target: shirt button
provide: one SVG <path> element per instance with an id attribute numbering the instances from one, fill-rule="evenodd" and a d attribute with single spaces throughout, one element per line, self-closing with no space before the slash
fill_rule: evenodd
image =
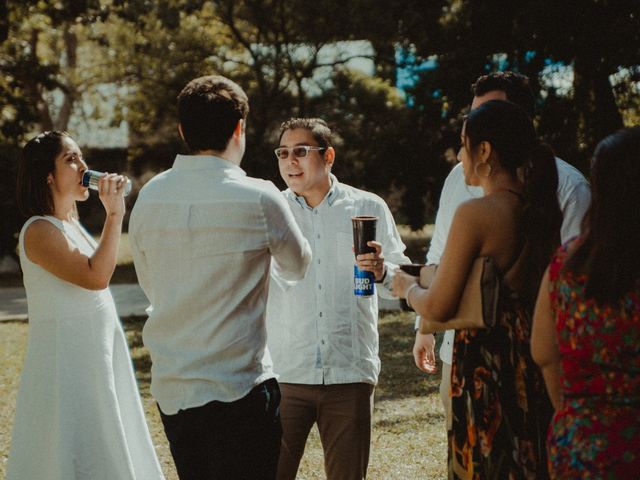
<path id="1" fill-rule="evenodd" d="M 320 234 L 317 234 L 317 238 L 320 239 L 321 235 L 320 237 Z"/>
<path id="2" fill-rule="evenodd" d="M 321 344 L 324 345 L 325 344 L 325 340 L 321 340 Z"/>
<path id="3" fill-rule="evenodd" d="M 318 210 L 314 210 L 314 212 L 316 215 L 319 214 Z"/>
<path id="4" fill-rule="evenodd" d="M 319 317 L 322 317 L 323 316 L 323 312 L 319 312 Z"/>
<path id="5" fill-rule="evenodd" d="M 322 288 L 322 285 L 318 285 L 319 290 L 323 289 Z"/>
<path id="6" fill-rule="evenodd" d="M 321 260 L 319 258 L 317 262 L 319 264 L 321 264 Z"/>

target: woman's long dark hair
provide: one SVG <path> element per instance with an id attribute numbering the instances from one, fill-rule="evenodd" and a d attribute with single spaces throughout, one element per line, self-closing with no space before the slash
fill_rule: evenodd
<path id="1" fill-rule="evenodd" d="M 536 134 L 532 120 L 522 108 L 508 101 L 492 100 L 471 111 L 467 117 L 465 125 L 465 135 L 473 147 L 484 141 L 489 142 L 497 155 L 501 166 L 514 176 L 522 179 L 524 187 L 525 208 L 522 223 L 522 232 L 528 248 L 526 271 L 531 275 L 528 280 L 536 289 L 555 249 L 560 243 L 560 229 L 562 222 L 562 215 L 557 198 L 558 176 L 554 154 L 548 146 L 541 144 Z"/>
<path id="2" fill-rule="evenodd" d="M 587 275 L 585 297 L 594 299 L 601 304 L 618 302 L 624 295 L 638 287 L 640 279 L 640 208 L 638 208 L 638 196 L 640 181 L 640 127 L 625 128 L 601 140 L 596 149 L 591 169 L 592 201 L 590 208 L 583 222 L 583 242 L 566 262 L 565 270 Z"/>
<path id="3" fill-rule="evenodd" d="M 55 159 L 61 153 L 63 146 L 63 137 L 71 138 L 68 133 L 61 131 L 46 131 L 29 140 L 22 149 L 18 167 L 16 195 L 18 207 L 26 217 L 37 215 L 48 215 L 53 213 L 54 209 L 53 198 L 47 180 L 48 175 L 55 170 Z"/>

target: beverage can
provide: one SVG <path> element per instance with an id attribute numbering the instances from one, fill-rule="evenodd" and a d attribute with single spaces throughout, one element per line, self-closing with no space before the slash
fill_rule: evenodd
<path id="1" fill-rule="evenodd" d="M 98 183 L 100 178 L 106 174 L 95 170 L 86 170 L 83 174 L 82 181 L 82 185 L 92 190 L 99 190 Z M 127 177 L 126 183 L 124 187 L 123 195 L 126 196 L 130 193 L 132 186 L 131 182 Z"/>
<path id="2" fill-rule="evenodd" d="M 360 270 L 355 264 L 354 267 L 354 294 L 357 296 L 370 296 L 374 295 L 375 291 L 375 276 L 373 272 L 365 271 Z"/>

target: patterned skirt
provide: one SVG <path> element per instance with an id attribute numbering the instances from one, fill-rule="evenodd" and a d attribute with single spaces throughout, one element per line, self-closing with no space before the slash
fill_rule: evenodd
<path id="1" fill-rule="evenodd" d="M 491 329 L 456 330 L 453 359 L 451 385 L 453 427 L 449 434 L 449 479 L 548 479 L 545 442 L 547 431 L 553 410 L 548 398 L 540 370 L 534 363 L 530 352 L 531 314 L 515 300 L 508 299 L 501 307 L 498 323 Z"/>

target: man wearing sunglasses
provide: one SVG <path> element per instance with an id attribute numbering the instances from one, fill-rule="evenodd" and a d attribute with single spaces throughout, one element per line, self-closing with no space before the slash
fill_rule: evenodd
<path id="1" fill-rule="evenodd" d="M 275 151 L 280 173 L 289 188 L 283 192 L 297 222 L 312 248 L 313 260 L 305 279 L 293 286 L 273 277 L 267 307 L 268 344 L 282 391 L 281 414 L 283 433 L 278 470 L 278 479 L 295 479 L 311 426 L 317 423 L 325 455 L 325 470 L 328 478 L 365 479 L 368 464 L 374 387 L 381 367 L 378 355 L 378 301 L 376 296 L 354 296 L 353 268 L 354 262 L 351 216 L 373 215 L 378 217 L 377 241 L 368 243 L 376 252 L 357 256 L 357 265 L 362 270 L 373 272 L 377 283 L 376 291 L 383 296 L 393 298 L 386 286 L 395 265 L 409 262 L 392 216 L 385 202 L 378 196 L 341 183 L 331 172 L 337 154 L 331 143 L 331 130 L 322 119 L 293 118 L 282 124 L 279 146 Z"/>

